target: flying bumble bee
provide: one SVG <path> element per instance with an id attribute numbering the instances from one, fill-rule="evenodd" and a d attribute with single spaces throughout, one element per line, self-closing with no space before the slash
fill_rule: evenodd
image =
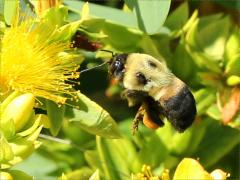
<path id="1" fill-rule="evenodd" d="M 138 124 L 142 121 L 147 127 L 155 129 L 164 125 L 162 118 L 165 116 L 175 129 L 179 132 L 185 131 L 194 121 L 196 114 L 196 107 L 194 98 L 191 92 L 185 83 L 179 79 L 168 69 L 166 65 L 148 54 L 132 53 L 130 54 L 114 54 L 109 62 L 109 70 L 110 76 L 117 79 L 124 88 L 123 96 L 127 99 L 129 106 L 141 105 L 140 106 L 133 123 L 133 134 L 138 128 Z"/>

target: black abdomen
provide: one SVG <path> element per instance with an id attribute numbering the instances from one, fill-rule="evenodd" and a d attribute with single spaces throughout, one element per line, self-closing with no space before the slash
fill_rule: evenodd
<path id="1" fill-rule="evenodd" d="M 162 105 L 162 106 L 164 110 L 164 114 L 177 131 L 182 132 L 188 128 L 193 122 L 195 118 L 196 114 L 196 106 L 194 98 L 192 94 L 189 89 L 185 86 L 180 90 L 178 94 L 165 101 Z"/>

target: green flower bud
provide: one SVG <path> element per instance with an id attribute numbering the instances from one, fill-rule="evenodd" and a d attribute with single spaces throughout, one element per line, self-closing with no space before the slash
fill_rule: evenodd
<path id="1" fill-rule="evenodd" d="M 10 128 L 7 126 L 8 122 L 14 121 L 15 131 L 18 132 L 26 125 L 32 114 L 35 100 L 33 94 L 29 93 L 26 93 L 15 98 L 11 101 L 3 111 L 3 114 L 1 122 L 1 129 L 5 129 Z"/>
<path id="2" fill-rule="evenodd" d="M 11 176 L 12 175 L 7 172 L 0 172 L 0 179 L 3 180 L 13 180 L 13 177 Z"/>
<path id="3" fill-rule="evenodd" d="M 235 75 L 230 76 L 227 80 L 227 84 L 230 86 L 234 86 L 238 84 L 240 84 L 240 77 Z"/>

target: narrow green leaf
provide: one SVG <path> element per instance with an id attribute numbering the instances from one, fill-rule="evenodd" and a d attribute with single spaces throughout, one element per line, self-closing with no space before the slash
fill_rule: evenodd
<path id="1" fill-rule="evenodd" d="M 233 57 L 232 58 L 228 63 L 227 62 L 225 73 L 226 71 L 227 75 L 236 75 L 240 76 L 240 51 L 239 54 L 237 56 Z"/>
<path id="2" fill-rule="evenodd" d="M 5 22 L 9 25 L 11 25 L 13 19 L 16 14 L 17 8 L 19 1 L 17 0 L 5 0 L 4 3 L 4 14 Z"/>
<path id="3" fill-rule="evenodd" d="M 240 31 L 236 29 L 230 36 L 227 41 L 226 43 L 225 52 L 224 56 L 225 64 L 237 56 L 240 52 Z"/>
<path id="4" fill-rule="evenodd" d="M 90 133 L 108 138 L 119 138 L 121 137 L 120 132 L 116 123 L 108 113 L 101 107 L 99 105 L 92 101 L 84 95 L 79 93 L 78 96 L 78 102 L 74 103 L 74 106 L 79 107 L 79 109 L 75 109 L 69 108 L 68 111 L 68 116 L 67 118 L 71 121 L 75 123 Z"/>
<path id="5" fill-rule="evenodd" d="M 84 156 L 86 160 L 90 167 L 94 168 L 92 169 L 98 169 L 96 168 L 101 169 L 99 170 L 103 172 L 102 165 L 102 163 L 99 157 L 98 151 L 96 150 L 88 150 L 84 152 Z"/>
<path id="6" fill-rule="evenodd" d="M 121 179 L 127 178 L 126 177 L 126 175 L 130 175 L 131 172 L 136 172 L 141 168 L 141 164 L 139 160 L 137 152 L 132 142 L 125 138 L 121 138 L 123 139 L 103 139 L 103 140 L 106 144 L 110 156 L 113 160 L 113 164 L 114 164 L 117 171 L 122 172 L 120 173 Z"/>
<path id="7" fill-rule="evenodd" d="M 109 153 L 109 149 L 107 147 L 105 141 L 104 143 L 104 139 L 98 136 L 97 135 L 96 140 L 97 149 L 102 166 L 104 174 L 104 177 L 107 179 L 121 179 L 120 176 L 120 174 L 118 173 L 116 168 L 113 162 L 113 160 Z"/>
<path id="8" fill-rule="evenodd" d="M 13 159 L 14 158 L 14 154 L 11 147 L 8 142 L 3 135 L 4 134 L 0 134 L 0 145 L 1 143 L 0 152 L 0 163 L 3 164 L 8 162 L 8 161 Z"/>
<path id="9" fill-rule="evenodd" d="M 188 19 L 189 13 L 188 6 L 188 2 L 184 2 L 186 3 L 181 4 L 181 6 L 180 6 L 169 15 L 164 24 L 167 27 L 172 30 L 178 30 L 182 28 L 184 26 Z"/>
<path id="10" fill-rule="evenodd" d="M 55 103 L 55 102 L 48 100 L 46 100 L 46 107 L 47 113 L 50 123 L 50 131 L 52 135 L 56 136 L 58 133 L 62 125 L 64 112 L 64 106 L 58 107 L 60 106 Z"/>

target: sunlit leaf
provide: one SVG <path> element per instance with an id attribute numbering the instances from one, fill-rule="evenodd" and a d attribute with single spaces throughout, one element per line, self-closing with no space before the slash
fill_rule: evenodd
<path id="1" fill-rule="evenodd" d="M 90 16 L 92 17 L 103 18 L 115 23 L 128 26 L 131 27 L 137 27 L 137 23 L 132 13 L 127 13 L 120 10 L 109 7 L 107 7 L 91 3 L 87 3 L 89 4 Z M 84 4 L 84 2 L 78 1 L 69 1 L 65 0 L 64 3 L 65 4 L 69 7 L 69 10 L 75 13 L 79 13 L 81 14 L 80 10 L 81 10 Z"/>
<path id="2" fill-rule="evenodd" d="M 84 95 L 79 93 L 78 96 L 78 101 L 74 105 L 80 109 L 72 108 L 74 109 L 68 109 L 67 116 L 67 117 L 70 121 L 75 123 L 90 133 L 101 136 L 109 138 L 118 138 L 121 136 L 116 123 L 109 114 L 104 109 L 94 102 L 92 101 Z"/>
<path id="3" fill-rule="evenodd" d="M 137 18 L 138 25 L 141 30 L 147 33 L 151 34 L 159 32 L 168 14 L 170 6 L 171 1 L 169 0 L 157 0 L 153 1 L 127 1 L 125 2 L 132 5 L 129 5 L 133 8 L 133 12 L 134 12 Z"/>
<path id="4" fill-rule="evenodd" d="M 230 59 L 226 66 L 225 72 L 229 75 L 239 75 L 240 77 L 240 50 L 238 55 L 232 56 L 231 61 Z"/>
<path id="5" fill-rule="evenodd" d="M 1 133 L 0 135 L 0 145 L 1 143 L 0 152 L 0 162 L 1 164 L 6 163 L 10 160 L 12 160 L 14 157 L 14 155 L 11 147 L 5 138 Z"/>
<path id="6" fill-rule="evenodd" d="M 121 179 L 121 174 L 119 174 L 115 165 L 113 161 L 114 160 L 109 153 L 109 150 L 104 139 L 98 136 L 96 138 L 96 144 L 99 157 L 101 164 L 102 169 L 103 167 L 104 177 L 107 179 Z"/>
<path id="7" fill-rule="evenodd" d="M 58 107 L 60 106 L 55 103 L 55 102 L 48 100 L 46 100 L 47 114 L 49 119 L 50 125 L 50 130 L 52 134 L 52 135 L 56 136 L 58 133 L 62 125 L 64 112 L 64 106 Z"/>
<path id="8" fill-rule="evenodd" d="M 200 115 L 204 113 L 205 111 L 206 113 L 207 108 L 211 106 L 214 101 L 215 103 L 216 99 L 216 91 L 213 89 L 208 88 L 204 88 L 202 89 L 201 89 L 194 93 L 195 101 L 196 99 L 197 111 L 198 115 Z"/>
<path id="9" fill-rule="evenodd" d="M 13 19 L 16 14 L 17 10 L 17 8 L 19 1 L 17 0 L 5 0 L 4 3 L 4 15 L 5 21 L 9 26 L 12 23 Z"/>
<path id="10" fill-rule="evenodd" d="M 234 58 L 238 55 L 239 55 L 240 51 L 240 32 L 236 30 L 232 33 L 231 34 L 226 43 L 226 47 L 224 57 L 225 63 L 227 63 L 228 62 Z"/>

